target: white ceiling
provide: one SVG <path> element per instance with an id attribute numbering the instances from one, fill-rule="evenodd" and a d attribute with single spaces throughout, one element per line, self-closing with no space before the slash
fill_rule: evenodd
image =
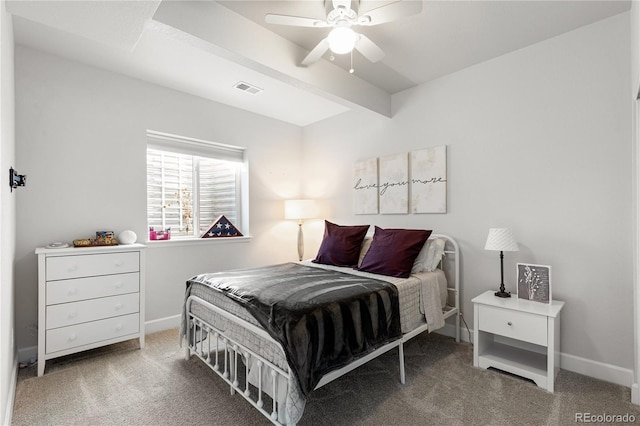
<path id="1" fill-rule="evenodd" d="M 264 24 L 264 14 L 275 13 L 324 19 L 323 0 L 281 1 L 113 1 L 54 1 L 15 0 L 6 2 L 8 11 L 14 15 L 15 38 L 17 43 L 81 62 L 298 125 L 304 126 L 354 108 L 362 108 L 386 116 L 391 114 L 391 94 L 620 13 L 629 10 L 631 1 L 512 1 L 424 1 L 422 13 L 394 22 L 358 29 L 382 48 L 386 55 L 380 63 L 372 64 L 358 54 L 354 54 L 355 76 L 348 73 L 349 64 L 348 55 L 338 55 L 334 62 L 324 59 L 308 67 L 297 65 L 327 33 L 329 29 L 301 28 Z M 256 96 L 231 87 L 239 81 L 244 81 L 264 89 Z M 386 1 L 362 0 L 361 12 L 390 3 Z"/>

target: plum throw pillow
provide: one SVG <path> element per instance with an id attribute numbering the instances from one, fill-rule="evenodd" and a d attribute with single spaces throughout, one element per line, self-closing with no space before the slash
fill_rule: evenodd
<path id="1" fill-rule="evenodd" d="M 317 255 L 313 262 L 318 263 L 337 266 L 356 267 L 358 263 L 362 242 L 368 230 L 369 225 L 350 226 L 343 226 L 335 224 L 325 220 L 325 230 L 322 242 Z"/>
<path id="2" fill-rule="evenodd" d="M 383 229 L 376 226 L 372 242 L 358 270 L 384 275 L 404 278 L 409 277 L 415 260 L 432 231 L 428 230 L 394 229 Z"/>

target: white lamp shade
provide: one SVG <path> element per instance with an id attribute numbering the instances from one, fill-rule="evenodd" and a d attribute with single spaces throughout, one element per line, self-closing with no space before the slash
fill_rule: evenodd
<path id="1" fill-rule="evenodd" d="M 285 218 L 288 219 L 300 220 L 305 219 L 311 219 L 317 217 L 317 208 L 315 200 L 285 200 Z"/>
<path id="2" fill-rule="evenodd" d="M 485 246 L 485 250 L 506 251 L 518 251 L 519 249 L 516 241 L 511 230 L 508 228 L 490 228 L 488 236 L 486 242 Z"/>

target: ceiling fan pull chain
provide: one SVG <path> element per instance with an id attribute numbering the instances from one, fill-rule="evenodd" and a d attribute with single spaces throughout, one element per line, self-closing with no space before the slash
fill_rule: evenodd
<path id="1" fill-rule="evenodd" d="M 353 50 L 351 50 L 350 54 L 351 62 L 351 66 L 349 72 L 349 73 L 354 74 L 353 61 Z"/>

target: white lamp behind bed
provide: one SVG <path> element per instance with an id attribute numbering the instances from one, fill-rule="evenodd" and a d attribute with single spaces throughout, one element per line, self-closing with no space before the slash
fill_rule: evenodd
<path id="1" fill-rule="evenodd" d="M 289 219 L 298 220 L 298 224 L 299 228 L 298 233 L 298 250 L 299 260 L 302 260 L 304 251 L 304 247 L 302 226 L 303 220 L 317 218 L 317 206 L 315 200 L 285 200 L 285 219 Z"/>
<path id="2" fill-rule="evenodd" d="M 499 291 L 495 293 L 495 296 L 506 298 L 511 297 L 510 293 L 505 291 L 504 281 L 503 254 L 504 251 L 518 251 L 519 249 L 516 241 L 511 230 L 507 228 L 490 228 L 485 246 L 485 250 L 489 250 L 500 251 L 501 273 L 501 282 Z"/>

